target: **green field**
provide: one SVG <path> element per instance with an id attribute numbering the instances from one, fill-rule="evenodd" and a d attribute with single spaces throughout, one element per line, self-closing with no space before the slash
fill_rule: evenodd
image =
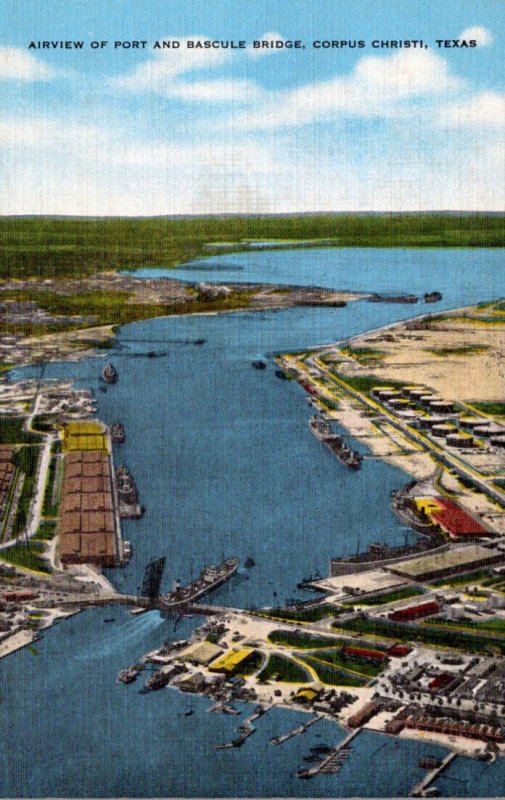
<path id="1" fill-rule="evenodd" d="M 325 617 L 335 617 L 342 613 L 345 609 L 328 604 L 324 604 L 308 609 L 293 610 L 279 609 L 275 608 L 268 612 L 262 613 L 261 611 L 255 612 L 261 616 L 270 617 L 294 621 L 294 622 L 301 621 L 312 622 L 321 620 Z"/>
<path id="2" fill-rule="evenodd" d="M 384 604 L 422 594 L 422 590 L 414 587 L 406 587 L 402 589 L 373 597 L 360 599 L 358 597 L 355 601 L 344 603 L 349 606 L 360 605 L 372 606 Z"/>
<path id="3" fill-rule="evenodd" d="M 357 672 L 370 678 L 375 677 L 381 673 L 384 669 L 386 665 L 377 662 L 373 662 L 363 658 L 352 656 L 347 656 L 342 653 L 340 648 L 332 650 L 324 650 L 310 653 L 316 660 L 325 662 L 330 666 L 340 668 L 345 671 Z"/>
<path id="4" fill-rule="evenodd" d="M 0 551 L 0 559 L 17 566 L 49 574 L 52 572 L 51 567 L 42 556 L 46 546 L 41 542 L 32 541 L 28 543 L 18 544 Z"/>
<path id="5" fill-rule="evenodd" d="M 324 665 L 317 661 L 315 661 L 308 656 L 304 656 L 304 661 L 313 668 L 317 674 L 320 681 L 326 684 L 344 686 L 362 686 L 369 681 L 367 678 L 362 678 L 358 675 L 354 675 L 348 672 L 342 671 L 337 668 L 330 665 Z"/>
<path id="6" fill-rule="evenodd" d="M 438 629 L 427 626 L 411 626 L 379 620 L 356 618 L 334 623 L 334 627 L 338 627 L 346 631 L 351 631 L 380 636 L 387 638 L 411 642 L 417 641 L 436 646 L 459 649 L 470 652 L 481 653 L 486 649 L 497 649 L 505 655 L 505 641 L 501 641 L 488 637 L 477 637 L 462 632 Z"/>
<path id="7" fill-rule="evenodd" d="M 171 267 L 199 256 L 217 253 L 216 249 L 207 247 L 207 243 L 228 245 L 218 250 L 224 252 L 240 249 L 240 243 L 248 239 L 300 242 L 310 240 L 335 240 L 339 246 L 408 247 L 505 247 L 505 215 L 445 215 L 441 214 L 343 215 L 310 215 L 167 218 L 98 218 L 0 217 L 0 249 L 1 277 L 46 277 L 88 275 L 101 271 L 129 268 L 162 266 Z"/>
<path id="8" fill-rule="evenodd" d="M 319 636 L 315 636 L 302 632 L 295 632 L 280 630 L 275 630 L 270 633 L 268 637 L 272 643 L 283 644 L 287 646 L 299 649 L 308 649 L 313 650 L 325 647 L 337 646 L 341 643 L 337 639 L 328 637 Z"/>
<path id="9" fill-rule="evenodd" d="M 305 683 L 310 677 L 308 673 L 297 663 L 288 657 L 274 654 L 270 655 L 264 668 L 258 676 L 258 679 L 263 681 L 274 679 L 284 682 Z"/>
<path id="10" fill-rule="evenodd" d="M 40 437 L 34 434 L 25 432 L 23 426 L 25 419 L 21 417 L 3 417 L 0 421 L 0 444 L 4 444 L 27 443 L 40 441 Z"/>
<path id="11" fill-rule="evenodd" d="M 497 402 L 474 402 L 469 405 L 475 409 L 489 415 L 494 416 L 505 416 L 505 403 Z"/>

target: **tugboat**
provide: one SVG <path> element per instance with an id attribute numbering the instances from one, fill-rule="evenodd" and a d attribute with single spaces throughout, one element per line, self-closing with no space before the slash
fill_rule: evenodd
<path id="1" fill-rule="evenodd" d="M 437 291 L 433 291 L 435 292 L 425 293 L 424 296 L 424 301 L 427 303 L 431 303 L 440 301 L 442 298 L 442 294 Z"/>
<path id="2" fill-rule="evenodd" d="M 102 380 L 106 383 L 113 384 L 117 382 L 118 377 L 118 373 L 114 367 L 111 363 L 107 363 L 104 367 L 101 374 Z"/>
<path id="3" fill-rule="evenodd" d="M 112 437 L 113 442 L 118 443 L 123 443 L 125 440 L 125 435 L 124 428 L 122 424 L 118 422 L 113 423 L 110 429 L 111 439 Z"/>

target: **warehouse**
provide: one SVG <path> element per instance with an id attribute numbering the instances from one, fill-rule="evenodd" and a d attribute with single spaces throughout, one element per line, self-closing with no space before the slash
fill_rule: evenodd
<path id="1" fill-rule="evenodd" d="M 436 556 L 428 555 L 395 564 L 388 568 L 390 572 L 413 580 L 422 581 L 439 578 L 476 569 L 492 564 L 504 561 L 505 554 L 496 548 L 487 548 L 476 544 L 442 552 L 438 552 Z"/>

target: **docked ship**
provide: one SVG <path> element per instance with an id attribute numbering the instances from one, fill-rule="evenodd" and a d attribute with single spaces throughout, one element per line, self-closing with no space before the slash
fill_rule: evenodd
<path id="1" fill-rule="evenodd" d="M 211 565 L 207 566 L 202 569 L 198 578 L 185 586 L 180 586 L 177 582 L 172 591 L 160 597 L 160 606 L 162 611 L 171 611 L 186 605 L 195 601 L 217 588 L 233 576 L 237 571 L 240 562 L 239 558 L 233 557 L 222 561 L 219 566 Z"/>
<path id="2" fill-rule="evenodd" d="M 116 482 L 119 511 L 120 518 L 131 518 L 136 519 L 141 517 L 144 512 L 144 508 L 139 504 L 137 488 L 133 478 L 124 465 L 117 467 L 116 474 Z"/>
<path id="3" fill-rule="evenodd" d="M 117 370 L 115 368 L 111 363 L 107 363 L 104 367 L 101 374 L 102 380 L 106 383 L 112 384 L 117 382 L 118 376 Z"/>
<path id="4" fill-rule="evenodd" d="M 125 440 L 125 433 L 124 428 L 122 424 L 118 422 L 111 424 L 110 431 L 111 437 L 113 442 L 118 443 L 123 443 Z"/>
<path id="5" fill-rule="evenodd" d="M 347 446 L 339 435 L 333 432 L 327 422 L 321 416 L 315 415 L 311 417 L 309 425 L 313 435 L 325 444 L 328 449 L 337 456 L 341 463 L 353 470 L 360 470 L 362 462 L 362 456 L 357 451 L 353 450 Z"/>

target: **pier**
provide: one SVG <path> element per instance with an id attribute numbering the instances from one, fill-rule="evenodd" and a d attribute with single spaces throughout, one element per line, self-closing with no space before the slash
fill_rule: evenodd
<path id="1" fill-rule="evenodd" d="M 291 738 L 295 736 L 303 733 L 310 727 L 323 718 L 323 715 L 317 715 L 305 723 L 301 724 L 287 733 L 282 735 L 278 737 L 275 737 L 270 740 L 271 744 L 275 745 L 279 745 L 283 743 Z"/>
<path id="2" fill-rule="evenodd" d="M 349 744 L 359 733 L 362 728 L 357 728 L 351 732 L 340 742 L 332 750 L 326 757 L 315 766 L 309 769 L 303 769 L 298 771 L 297 775 L 301 778 L 311 778 L 321 773 L 325 773 L 330 774 L 338 772 L 342 762 L 348 755 L 350 751 Z"/>
<path id="3" fill-rule="evenodd" d="M 256 731 L 256 728 L 253 724 L 254 721 L 265 714 L 271 707 L 257 706 L 254 712 L 248 717 L 243 722 L 238 729 L 238 736 L 230 742 L 214 746 L 216 750 L 232 748 L 233 747 L 240 747 L 245 743 L 246 739 Z"/>
<path id="4" fill-rule="evenodd" d="M 439 766 L 427 772 L 424 778 L 413 788 L 409 794 L 410 797 L 425 797 L 428 788 L 436 779 L 457 757 L 457 752 L 450 752 L 443 760 Z"/>

